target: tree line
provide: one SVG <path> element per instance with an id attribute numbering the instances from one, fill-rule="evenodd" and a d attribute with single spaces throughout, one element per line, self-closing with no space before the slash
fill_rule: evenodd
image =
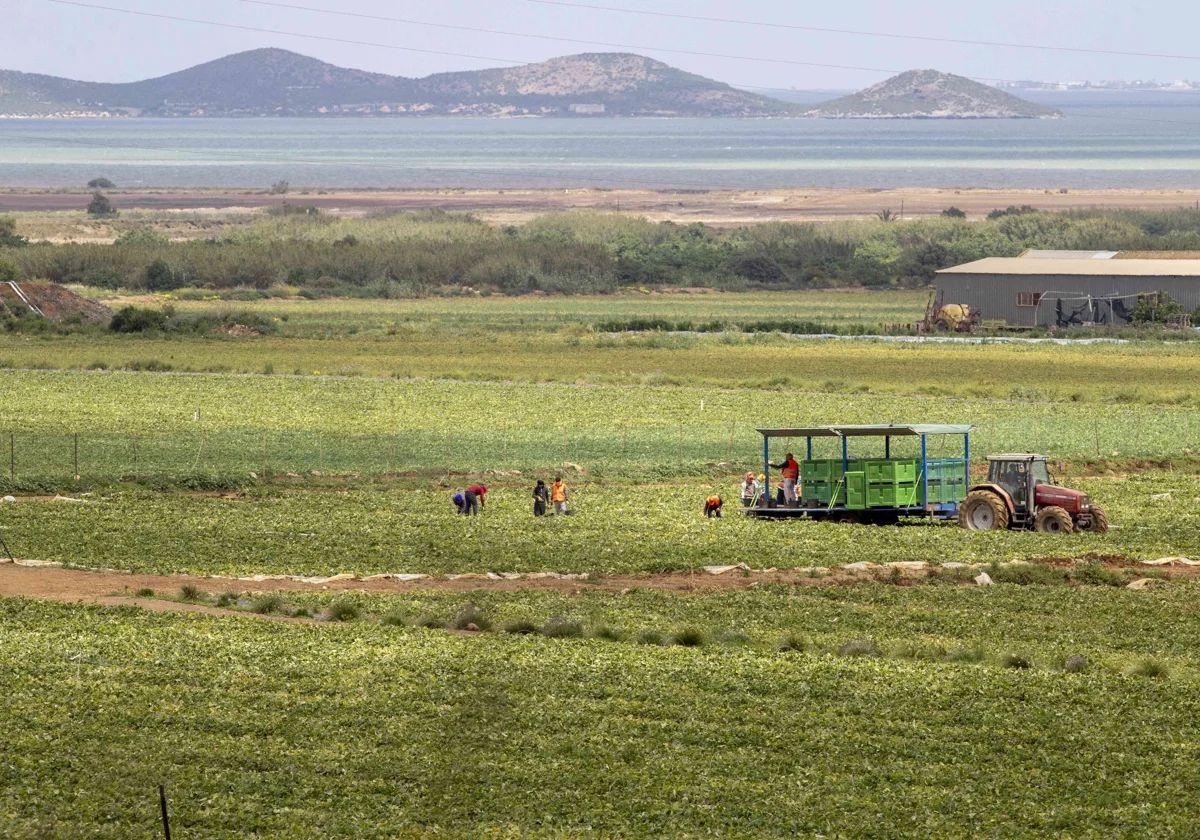
<path id="1" fill-rule="evenodd" d="M 1200 251 L 1200 210 L 1051 212 L 1018 207 L 998 210 L 982 221 L 947 216 L 907 221 L 892 217 L 833 223 L 763 223 L 724 229 L 702 224 L 657 223 L 613 214 L 573 213 L 544 216 L 520 226 L 493 227 L 464 214 L 406 213 L 361 220 L 336 219 L 302 208 L 211 239 L 172 242 L 147 228 L 130 228 L 111 244 L 26 242 L 10 220 L 0 216 L 0 279 L 41 279 L 96 287 L 156 291 L 196 288 L 214 290 L 291 288 L 309 296 L 337 295 L 395 297 L 474 290 L 502 293 L 605 293 L 624 287 L 698 286 L 733 290 L 847 287 L 893 288 L 926 286 L 937 269 L 988 256 L 1013 256 L 1028 248 Z"/>

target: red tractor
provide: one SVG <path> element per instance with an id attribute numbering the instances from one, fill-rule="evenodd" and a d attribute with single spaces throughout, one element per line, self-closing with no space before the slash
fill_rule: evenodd
<path id="1" fill-rule="evenodd" d="M 1083 492 L 1055 485 L 1049 473 L 1045 456 L 1033 454 L 1003 454 L 990 456 L 987 482 L 973 486 L 959 508 L 958 520 L 961 527 L 971 530 L 1030 529 L 1047 533 L 1069 533 L 1074 531 L 1104 533 L 1110 528 L 1106 513 Z"/>

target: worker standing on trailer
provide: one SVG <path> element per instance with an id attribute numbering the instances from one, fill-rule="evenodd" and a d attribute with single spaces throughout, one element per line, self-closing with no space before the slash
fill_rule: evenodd
<path id="1" fill-rule="evenodd" d="M 560 474 L 552 484 L 550 490 L 550 497 L 554 507 L 554 511 L 556 515 L 565 515 L 567 511 L 568 492 Z"/>
<path id="2" fill-rule="evenodd" d="M 788 504 L 793 504 L 797 502 L 797 484 L 800 472 L 799 465 L 792 452 L 787 452 L 782 463 L 770 465 L 781 470 L 781 475 L 783 482 L 784 501 Z"/>

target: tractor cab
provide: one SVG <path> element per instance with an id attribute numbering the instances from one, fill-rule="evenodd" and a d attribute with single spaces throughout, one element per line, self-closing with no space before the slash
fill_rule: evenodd
<path id="1" fill-rule="evenodd" d="M 1010 495 L 1017 507 L 1028 507 L 1030 499 L 1036 495 L 1036 488 L 1040 485 L 1053 485 L 1045 456 L 1032 454 L 1005 454 L 989 456 L 988 481 L 1004 489 Z"/>

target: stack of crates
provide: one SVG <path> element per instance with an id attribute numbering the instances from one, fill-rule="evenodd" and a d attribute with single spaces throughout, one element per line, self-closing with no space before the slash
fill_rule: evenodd
<path id="1" fill-rule="evenodd" d="M 914 459 L 879 459 L 864 461 L 866 481 L 866 507 L 900 508 L 918 504 L 920 500 L 920 491 L 917 483 L 920 463 Z"/>
<path id="2" fill-rule="evenodd" d="M 919 461 L 915 459 L 849 459 L 844 473 L 842 459 L 805 460 L 801 464 L 801 501 L 805 507 L 840 505 L 853 509 L 909 507 L 920 504 Z"/>
<path id="3" fill-rule="evenodd" d="M 801 493 L 802 505 L 808 507 L 829 506 L 834 492 L 842 478 L 842 463 L 840 459 L 823 459 L 801 461 Z M 839 500 L 842 495 L 839 488 Z"/>
<path id="4" fill-rule="evenodd" d="M 963 458 L 928 459 L 928 494 L 930 503 L 960 502 L 966 495 L 966 485 L 965 464 Z"/>

